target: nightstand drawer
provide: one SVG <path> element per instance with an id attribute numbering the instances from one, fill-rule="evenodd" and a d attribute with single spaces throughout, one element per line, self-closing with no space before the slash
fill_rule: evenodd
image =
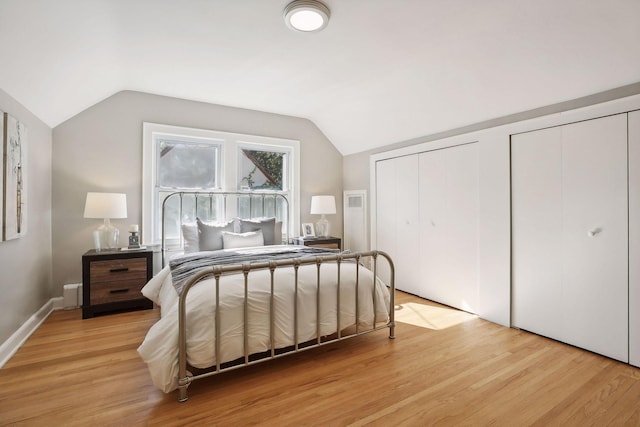
<path id="1" fill-rule="evenodd" d="M 90 279 L 92 286 L 96 286 L 100 284 L 111 282 L 128 282 L 145 283 L 147 276 L 147 264 L 146 259 L 142 258 L 136 259 L 124 259 L 116 260 L 94 261 L 90 262 Z"/>
<path id="2" fill-rule="evenodd" d="M 341 250 L 341 239 L 334 237 L 329 237 L 303 238 L 297 237 L 293 239 L 293 244 L 300 245 L 322 248 L 335 249 Z"/>
<path id="3" fill-rule="evenodd" d="M 340 249 L 339 245 L 336 243 L 318 243 L 314 244 L 306 245 L 309 246 L 321 248 L 338 249 Z"/>
<path id="4" fill-rule="evenodd" d="M 146 284 L 144 278 L 142 279 L 114 281 L 99 283 L 93 283 L 92 285 L 90 298 L 91 304 L 101 304 L 120 301 L 143 298 L 141 291 L 142 287 Z"/>

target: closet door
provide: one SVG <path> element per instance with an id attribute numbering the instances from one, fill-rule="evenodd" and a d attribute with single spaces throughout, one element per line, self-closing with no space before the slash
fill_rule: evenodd
<path id="1" fill-rule="evenodd" d="M 629 271 L 630 275 L 629 280 L 629 363 L 640 368 L 640 111 L 635 111 L 628 114 L 629 144 L 629 237 Z"/>
<path id="2" fill-rule="evenodd" d="M 376 162 L 376 222 L 375 226 L 376 238 L 376 247 L 371 249 L 378 249 L 387 252 L 395 260 L 397 252 L 397 231 L 396 212 L 395 208 L 396 204 L 396 165 L 394 159 Z M 380 276 L 383 280 L 388 280 L 389 274 L 389 270 L 385 262 L 379 262 Z M 398 283 L 396 279 L 396 288 Z"/>
<path id="3" fill-rule="evenodd" d="M 396 288 L 416 295 L 420 286 L 419 253 L 420 249 L 418 237 L 419 230 L 418 197 L 418 155 L 411 155 L 402 157 L 380 161 L 376 163 L 376 217 L 377 249 L 387 252 L 392 258 L 394 262 L 396 275 Z M 381 267 L 386 263 L 380 262 Z"/>
<path id="4" fill-rule="evenodd" d="M 512 184 L 512 325 L 517 327 L 559 340 L 564 340 L 565 335 L 562 318 L 565 305 L 562 283 L 563 236 L 562 229 L 563 220 L 562 207 L 562 128 L 557 127 L 513 136 L 511 144 Z"/>
<path id="5" fill-rule="evenodd" d="M 513 325 L 624 361 L 628 361 L 628 300 L 627 137 L 626 114 L 512 136 L 512 177 Z"/>
<path id="6" fill-rule="evenodd" d="M 419 160 L 419 182 L 420 192 L 419 199 L 421 256 L 420 265 L 422 282 L 418 294 L 422 297 L 473 313 L 477 312 L 478 296 L 478 204 L 479 198 L 477 144 L 474 143 L 421 153 Z"/>

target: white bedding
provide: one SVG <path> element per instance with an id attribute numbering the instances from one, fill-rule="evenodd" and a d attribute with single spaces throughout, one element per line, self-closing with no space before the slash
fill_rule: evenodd
<path id="1" fill-rule="evenodd" d="M 138 351 L 140 355 L 147 364 L 154 384 L 165 393 L 177 389 L 178 365 L 178 295 L 172 283 L 169 267 L 165 267 L 142 290 L 143 294 L 161 307 L 161 319 L 151 327 Z M 215 279 L 204 280 L 193 287 L 188 294 L 187 358 L 190 365 L 200 369 L 216 365 L 214 343 Z M 244 356 L 243 341 L 243 321 L 244 281 L 242 273 L 221 277 L 220 290 L 221 364 Z M 269 270 L 256 270 L 249 273 L 249 354 L 270 350 L 269 323 L 270 275 Z M 294 344 L 293 300 L 294 296 L 294 272 L 292 268 L 277 268 L 275 275 L 275 347 L 280 348 Z M 317 265 L 303 265 L 299 269 L 298 310 L 298 339 L 300 343 L 316 338 L 316 299 Z M 326 262 L 321 265 L 321 336 L 336 333 L 337 277 L 337 267 L 335 263 Z M 341 312 L 340 321 L 342 329 L 355 325 L 355 289 L 356 263 L 344 262 L 341 267 Z M 372 272 L 361 266 L 359 270 L 360 277 L 359 294 L 359 324 L 361 328 L 371 327 L 373 318 Z M 376 291 L 376 322 L 388 321 L 389 293 L 384 284 L 377 280 Z"/>

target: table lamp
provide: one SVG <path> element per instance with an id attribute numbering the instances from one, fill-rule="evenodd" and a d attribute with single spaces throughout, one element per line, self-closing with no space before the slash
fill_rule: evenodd
<path id="1" fill-rule="evenodd" d="M 97 251 L 114 249 L 119 247 L 119 230 L 110 223 L 110 219 L 127 218 L 126 194 L 120 193 L 107 193 L 87 192 L 84 214 L 84 218 L 101 218 L 105 221 L 98 229 L 94 231 L 94 246 Z"/>
<path id="2" fill-rule="evenodd" d="M 319 195 L 317 196 L 312 196 L 311 205 L 311 214 L 321 214 L 321 219 L 316 224 L 316 234 L 320 237 L 329 237 L 330 224 L 324 215 L 331 214 L 336 214 L 335 196 L 329 195 Z"/>

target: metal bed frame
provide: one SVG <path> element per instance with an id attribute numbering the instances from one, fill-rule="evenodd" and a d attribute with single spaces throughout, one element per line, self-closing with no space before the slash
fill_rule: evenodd
<path id="1" fill-rule="evenodd" d="M 179 368 L 178 377 L 179 401 L 184 402 L 188 399 L 187 388 L 195 380 L 267 361 L 379 330 L 389 328 L 389 339 L 395 339 L 395 324 L 394 315 L 395 271 L 393 262 L 388 254 L 382 251 L 369 251 L 352 253 L 339 253 L 308 258 L 296 258 L 235 265 L 215 265 L 201 269 L 192 276 L 184 287 L 178 301 L 179 331 Z M 320 336 L 320 322 L 316 320 L 316 338 L 300 344 L 298 337 L 298 270 L 301 265 L 316 265 L 317 270 L 316 293 L 316 319 L 320 319 L 320 297 L 322 264 L 335 263 L 337 267 L 337 298 L 336 309 L 337 317 L 336 332 L 328 336 Z M 206 277 L 214 277 L 216 290 L 215 301 L 215 367 L 211 367 L 209 371 L 195 375 L 188 372 L 186 331 L 187 327 L 187 296 L 191 288 Z M 244 277 L 244 317 L 243 338 L 244 356 L 234 363 L 221 363 L 220 358 L 220 276 L 232 273 L 241 273 Z M 253 271 L 268 269 L 270 273 L 269 331 L 270 341 L 270 350 L 257 356 L 249 354 L 248 317 L 249 274 Z M 281 349 L 276 348 L 274 334 L 275 313 L 274 309 L 275 271 L 281 268 L 294 268 L 294 303 L 292 308 L 294 323 L 294 345 Z M 355 276 L 355 330 L 343 334 L 340 309 L 341 269 L 342 262 L 356 262 Z M 359 326 L 360 319 L 359 300 L 360 268 L 364 268 L 361 263 L 365 258 L 373 260 L 373 284 L 372 288 L 373 308 L 373 327 L 361 330 Z M 378 275 L 378 260 L 382 256 L 389 266 L 389 294 L 388 321 L 383 324 L 375 322 L 376 312 L 376 282 Z M 248 195 L 253 193 L 241 192 L 225 192 L 223 193 L 205 193 L 227 197 L 233 195 Z M 163 225 L 163 263 L 165 246 L 164 225 Z M 258 193 L 268 196 L 274 193 Z M 285 203 L 288 215 L 288 202 Z"/>
<path id="2" fill-rule="evenodd" d="M 236 204 L 236 214 L 239 210 L 239 205 L 243 198 L 249 200 L 249 211 L 250 215 L 247 219 L 256 218 L 252 214 L 254 210 L 255 199 L 258 199 L 260 204 L 260 211 L 265 217 L 265 204 L 266 200 L 271 199 L 274 201 L 273 216 L 277 217 L 277 201 L 282 201 L 283 205 L 283 228 L 284 234 L 283 243 L 288 244 L 289 240 L 290 217 L 289 204 L 288 200 L 285 195 L 279 192 L 271 191 L 215 191 L 207 192 L 177 191 L 167 196 L 162 203 L 161 233 L 162 267 L 164 267 L 166 262 L 167 240 L 166 232 L 165 211 L 168 207 L 171 200 L 175 198 L 179 198 L 179 216 L 182 224 L 185 197 L 193 197 L 195 202 L 194 219 L 199 216 L 199 209 L 198 199 L 204 199 L 209 201 L 210 211 L 214 202 L 220 202 L 223 215 L 223 219 L 226 219 L 227 210 L 229 205 L 229 198 L 234 199 Z M 175 249 L 181 249 L 184 243 L 181 226 L 179 228 L 179 244 Z M 200 218 L 205 221 L 212 218 Z"/>

